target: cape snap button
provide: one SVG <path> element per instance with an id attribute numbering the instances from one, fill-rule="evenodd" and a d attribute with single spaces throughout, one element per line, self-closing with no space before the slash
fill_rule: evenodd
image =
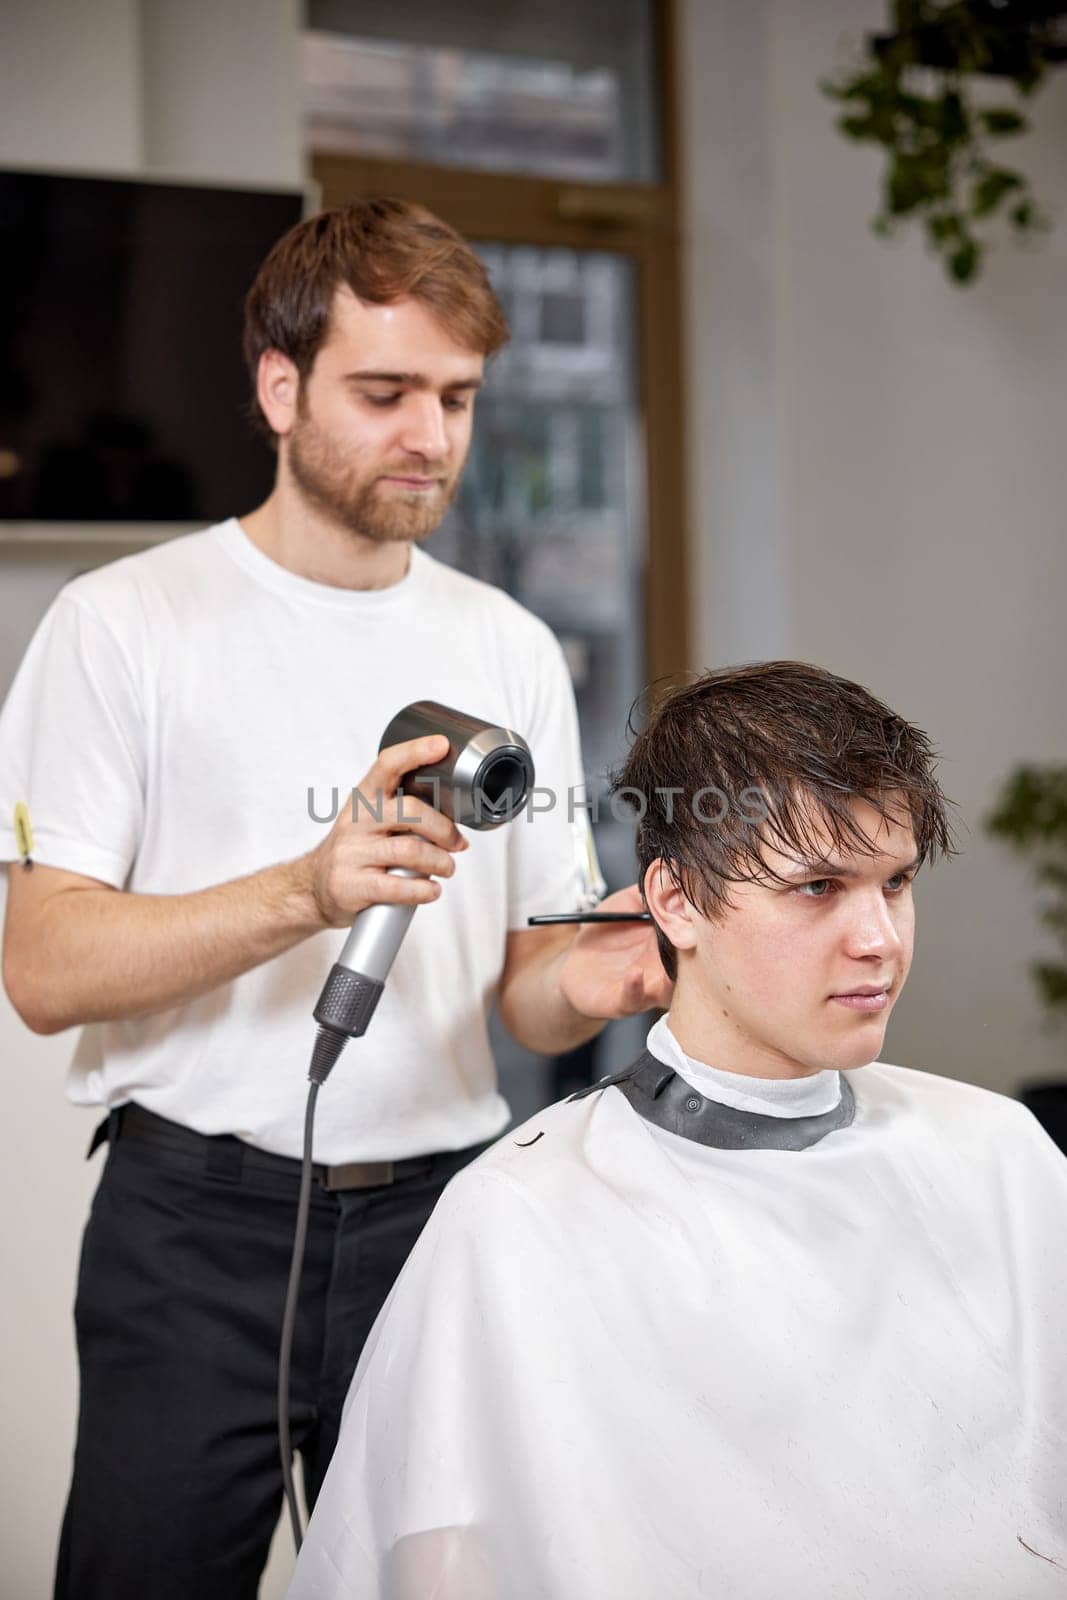
<path id="1" fill-rule="evenodd" d="M 702 1100 L 696 1096 L 689 1096 L 685 1102 L 685 1109 L 689 1112 L 695 1112 L 700 1110 L 702 1106 Z"/>

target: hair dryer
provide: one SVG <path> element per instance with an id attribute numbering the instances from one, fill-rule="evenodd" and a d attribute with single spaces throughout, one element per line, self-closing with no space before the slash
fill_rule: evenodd
<path id="1" fill-rule="evenodd" d="M 401 792 L 426 801 L 458 824 L 484 832 L 508 822 L 522 807 L 535 778 L 532 755 L 524 739 L 514 732 L 432 701 L 419 701 L 406 706 L 389 723 L 380 741 L 379 750 L 419 737 L 444 733 L 449 738 L 449 753 L 443 760 L 405 775 Z M 348 1039 L 365 1033 L 416 907 L 377 903 L 360 912 L 324 986 L 313 1014 L 320 1027 L 308 1075 L 312 1082 L 323 1083 Z M 405 868 L 389 868 L 394 875 L 419 876 Z"/>

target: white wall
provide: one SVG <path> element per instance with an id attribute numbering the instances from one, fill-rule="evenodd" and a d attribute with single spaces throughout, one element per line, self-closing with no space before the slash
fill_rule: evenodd
<path id="1" fill-rule="evenodd" d="M 227 184 L 299 187 L 303 180 L 299 123 L 298 0 L 5 0 L 0 17 L 0 164 L 113 175 L 143 174 Z M 61 1084 L 74 1037 L 35 1038 L 26 1031 L 0 995 L 0 1054 L 8 1073 L 9 1132 L 1 1178 L 6 1225 L 0 1233 L 0 1280 L 9 1287 L 8 1314 L 0 1331 L 0 1408 L 5 1420 L 3 1461 L 0 1467 L 0 1600 L 49 1594 L 56 1541 L 69 1477 L 77 1382 L 71 1310 L 81 1232 L 101 1164 L 82 1160 L 95 1119 L 66 1105 Z M 81 545 L 74 540 L 35 548 L 0 543 L 0 671 L 6 684 L 36 621 L 64 581 L 85 565 L 122 553 L 122 547 Z M 282 1596 L 293 1562 L 288 1529 L 281 1525 L 261 1592 L 263 1600 Z"/>
<path id="2" fill-rule="evenodd" d="M 774 218 L 770 141 L 768 0 L 682 0 L 679 6 L 682 167 L 685 207 L 683 246 L 685 340 L 689 409 L 686 421 L 694 576 L 694 632 L 697 666 L 781 656 L 788 652 L 786 570 L 778 478 L 778 434 L 775 399 Z"/>
<path id="3" fill-rule="evenodd" d="M 981 282 L 965 291 L 950 285 L 916 238 L 887 246 L 869 233 L 882 158 L 836 133 L 833 106 L 816 87 L 887 14 L 880 0 L 689 0 L 683 7 L 689 209 L 687 308 L 694 402 L 689 419 L 700 600 L 698 635 L 706 664 L 781 654 L 814 661 L 860 680 L 930 732 L 943 752 L 943 781 L 960 808 L 962 857 L 920 882 L 918 961 L 890 1029 L 888 1057 L 1011 1092 L 1026 1077 L 1067 1076 L 1067 1036 L 1047 1032 L 1026 969 L 1043 944 L 1026 870 L 983 836 L 982 820 L 1005 773 L 1019 760 L 1066 761 L 1067 463 L 1062 426 L 1067 410 L 1067 162 L 1067 73 L 1063 72 L 1033 101 L 1034 135 L 1011 146 L 1061 226 L 1036 252 L 998 247 Z"/>
<path id="4" fill-rule="evenodd" d="M 136 0 L 6 0 L 0 12 L 0 159 L 5 165 L 92 169 L 124 175 L 138 169 L 141 159 L 140 11 Z"/>
<path id="5" fill-rule="evenodd" d="M 198 177 L 217 182 L 299 187 L 303 181 L 298 50 L 300 5 L 298 0 L 140 0 L 143 23 L 142 79 L 144 100 L 144 170 L 160 177 Z"/>

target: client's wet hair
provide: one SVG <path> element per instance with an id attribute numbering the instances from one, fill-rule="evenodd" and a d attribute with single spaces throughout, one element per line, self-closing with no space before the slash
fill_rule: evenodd
<path id="1" fill-rule="evenodd" d="M 729 884 L 745 881 L 783 882 L 764 859 L 769 846 L 798 861 L 819 859 L 830 848 L 843 854 L 874 853 L 872 841 L 857 823 L 851 801 L 865 800 L 887 821 L 910 822 L 920 863 L 954 852 L 946 800 L 933 774 L 935 754 L 929 738 L 856 683 L 809 664 L 785 661 L 751 664 L 706 673 L 656 699 L 623 765 L 611 776 L 615 794 L 631 803 L 638 817 L 636 845 L 642 885 L 649 865 L 659 858 L 674 883 L 702 914 L 714 918 L 730 906 Z M 660 931 L 659 949 L 668 976 L 677 976 L 676 950 Z M 640 701 L 630 713 L 631 733 Z"/>

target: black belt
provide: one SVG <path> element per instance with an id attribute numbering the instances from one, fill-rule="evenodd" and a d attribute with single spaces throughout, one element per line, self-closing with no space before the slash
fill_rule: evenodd
<path id="1" fill-rule="evenodd" d="M 96 1129 L 87 1154 L 87 1159 L 103 1143 L 123 1139 L 200 1156 L 207 1173 L 238 1182 L 244 1170 L 284 1175 L 299 1181 L 302 1161 L 261 1150 L 231 1135 L 205 1136 L 130 1102 L 113 1110 Z M 314 1180 L 326 1191 L 358 1190 L 390 1185 L 414 1177 L 429 1175 L 449 1164 L 463 1165 L 487 1145 L 462 1150 L 436 1153 L 392 1161 L 358 1162 L 332 1166 L 313 1164 Z"/>

